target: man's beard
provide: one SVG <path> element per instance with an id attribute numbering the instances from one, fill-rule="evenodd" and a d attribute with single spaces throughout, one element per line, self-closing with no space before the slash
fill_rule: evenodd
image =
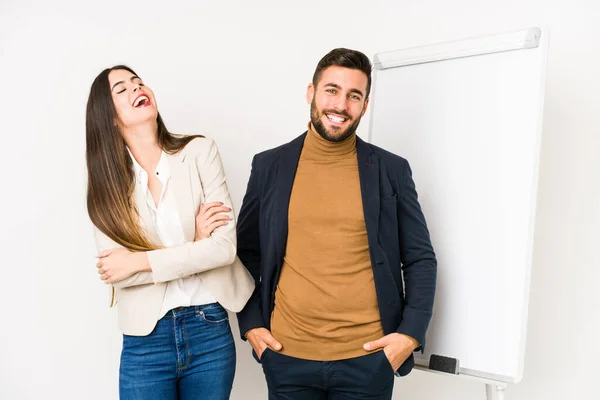
<path id="1" fill-rule="evenodd" d="M 337 135 L 334 135 L 326 129 L 320 118 L 320 116 L 325 116 L 326 113 L 330 113 L 340 115 L 350 120 L 353 119 L 345 112 L 340 112 L 333 110 L 326 110 L 320 115 L 316 107 L 314 99 L 311 103 L 311 122 L 317 133 L 326 140 L 332 142 L 342 142 L 353 134 L 354 134 L 360 122 L 361 118 L 360 116 L 344 131 Z M 336 132 L 340 132 L 340 129 L 335 129 Z"/>

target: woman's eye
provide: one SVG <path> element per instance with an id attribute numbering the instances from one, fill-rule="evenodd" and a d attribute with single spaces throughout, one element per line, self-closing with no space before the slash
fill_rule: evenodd
<path id="1" fill-rule="evenodd" d="M 117 92 L 117 94 L 121 94 L 121 93 L 125 92 L 126 89 L 122 89 L 121 91 Z"/>

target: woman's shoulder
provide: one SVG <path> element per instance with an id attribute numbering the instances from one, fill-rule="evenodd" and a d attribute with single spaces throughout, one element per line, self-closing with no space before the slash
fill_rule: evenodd
<path id="1" fill-rule="evenodd" d="M 182 138 L 184 137 L 195 136 L 192 140 L 189 141 L 181 151 L 188 155 L 193 156 L 197 156 L 211 152 L 212 149 L 217 147 L 215 141 L 211 138 L 207 137 L 203 135 L 192 135 L 178 134 L 174 134 L 174 136 Z"/>

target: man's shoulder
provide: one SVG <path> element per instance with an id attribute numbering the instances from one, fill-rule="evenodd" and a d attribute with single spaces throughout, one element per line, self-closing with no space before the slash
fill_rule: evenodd
<path id="1" fill-rule="evenodd" d="M 291 149 L 302 146 L 306 132 L 305 132 L 291 141 L 276 147 L 257 153 L 254 157 L 256 163 L 262 165 L 266 163 L 269 164 L 275 161 L 284 154 Z"/>
<path id="2" fill-rule="evenodd" d="M 380 160 L 384 164 L 391 167 L 403 167 L 409 162 L 405 158 L 380 147 L 371 143 L 364 142 L 370 149 Z"/>

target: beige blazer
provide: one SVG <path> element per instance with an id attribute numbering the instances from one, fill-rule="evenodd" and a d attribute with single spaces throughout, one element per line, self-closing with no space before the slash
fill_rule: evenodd
<path id="1" fill-rule="evenodd" d="M 168 281 L 197 274 L 210 292 L 223 307 L 237 313 L 243 308 L 254 290 L 254 280 L 236 255 L 236 236 L 234 214 L 230 212 L 231 222 L 215 230 L 210 238 L 194 242 L 196 213 L 201 203 L 220 201 L 227 207 L 233 208 L 227 186 L 223 167 L 216 144 L 213 140 L 206 138 L 196 138 L 177 154 L 168 156 L 171 178 L 169 183 L 175 191 L 180 219 L 183 227 L 186 244 L 147 252 L 152 272 L 141 272 L 112 285 L 111 307 L 117 304 L 119 326 L 124 334 L 138 336 L 148 335 L 153 330 L 158 319 Z M 154 222 L 145 206 L 145 199 L 136 197 L 141 224 L 149 237 L 154 243 L 161 244 Z M 98 252 L 120 246 L 103 234 L 99 229 L 95 228 L 95 236 Z"/>

